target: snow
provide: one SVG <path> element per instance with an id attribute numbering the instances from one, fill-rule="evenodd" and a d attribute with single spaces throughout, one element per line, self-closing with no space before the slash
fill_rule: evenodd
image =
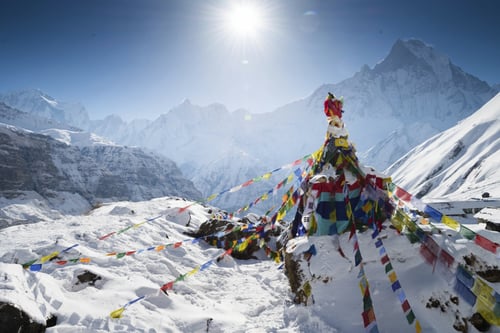
<path id="1" fill-rule="evenodd" d="M 47 135 L 67 145 L 71 145 L 81 147 L 85 147 L 99 145 L 116 146 L 113 142 L 97 135 L 93 133 L 78 131 L 74 131 L 58 129 L 47 129 L 39 132 L 42 134 Z"/>
<path id="2" fill-rule="evenodd" d="M 350 261 L 340 257 L 329 236 L 297 238 L 289 242 L 289 250 L 299 255 L 314 244 L 318 252 L 310 261 L 310 273 L 318 277 L 312 287 L 316 303 L 306 306 L 293 303 L 288 281 L 280 265 L 268 259 L 263 252 L 257 254 L 259 259 L 237 260 L 229 256 L 175 283 L 167 296 L 159 290 L 162 285 L 221 255 L 224 251 L 201 241 L 196 243 L 182 232 L 196 229 L 216 209 L 173 197 L 165 197 L 142 202 L 112 202 L 81 216 L 65 216 L 28 225 L 13 226 L 0 230 L 0 300 L 13 302 L 39 321 L 54 313 L 58 318 L 56 326 L 48 328 L 46 332 L 206 332 L 228 332 L 363 332 L 362 298 L 358 284 L 359 267 L 353 267 L 353 245 L 346 233 L 340 237 L 340 244 Z M 456 313 L 468 318 L 473 312 L 473 308 L 461 299 L 458 305 L 450 304 L 446 311 L 425 307 L 430 297 L 446 300 L 455 294 L 449 272 L 426 264 L 419 253 L 418 246 L 391 228 L 385 228 L 380 236 L 408 300 L 424 332 L 451 332 Z M 380 332 L 415 332 L 414 328 L 408 324 L 382 265 L 378 251 L 369 232 L 357 234 L 364 262 L 364 267 Z M 492 263 L 498 263 L 494 255 L 448 232 L 433 236 L 457 258 L 471 250 Z M 21 269 L 21 264 L 74 246 L 78 245 L 59 255 L 60 259 L 91 258 L 89 263 L 59 265 L 47 260 L 39 272 Z M 102 277 L 93 285 L 77 284 L 77 275 L 89 271 Z M 109 313 L 144 295 L 142 300 L 127 306 L 121 318 L 111 318 Z M 180 247 L 167 246 L 161 251 L 145 250 L 152 246 L 171 244 L 183 241 Z M 120 259 L 107 253 L 137 251 Z M 98 239 L 112 232 L 116 233 L 103 240 Z M 494 327 L 489 332 L 500 332 L 500 327 Z M 179 213 L 179 208 L 187 206 L 188 210 Z M 473 328 L 469 327 L 469 332 L 478 332 Z"/>
<path id="3" fill-rule="evenodd" d="M 429 266 L 419 252 L 420 247 L 386 224 L 376 240 L 367 232 L 357 234 L 364 270 L 354 266 L 353 243 L 345 233 L 338 241 L 348 259 L 341 257 L 331 236 L 295 238 L 288 243 L 287 251 L 301 257 L 313 244 L 317 252 L 303 268 L 310 278 L 314 300 L 306 306 L 294 303 L 289 283 L 281 265 L 269 260 L 262 249 L 253 260 L 238 260 L 226 255 L 220 260 L 223 250 L 186 236 L 185 232 L 196 230 L 217 209 L 174 197 L 164 197 L 148 201 L 107 203 L 82 215 L 68 215 L 89 209 L 76 194 L 60 193 L 53 199 L 60 209 L 53 211 L 37 194 L 28 192 L 15 200 L 0 198 L 0 218 L 10 222 L 8 227 L 0 230 L 0 301 L 12 303 L 28 313 L 35 321 L 42 322 L 52 314 L 57 316 L 57 324 L 46 332 L 290 332 L 363 332 L 363 297 L 359 285 L 363 274 L 367 279 L 379 332 L 415 332 L 414 325 L 409 325 L 401 308 L 402 294 L 393 292 L 389 278 L 381 264 L 381 252 L 375 241 L 382 241 L 402 290 L 424 332 L 453 332 L 453 324 L 471 316 L 477 310 L 461 298 L 453 304 L 455 273 L 443 265 Z M 379 128 L 397 128 L 383 143 L 385 147 L 367 152 L 389 161 L 416 138 L 420 140 L 438 130 L 428 123 L 412 123 L 413 118 L 422 116 L 454 123 L 445 111 L 457 109 L 461 115 L 490 92 L 465 91 L 463 100 L 450 99 L 455 94 L 425 90 L 413 99 L 415 81 L 427 86 L 429 80 L 414 80 L 417 73 L 398 68 L 367 85 L 366 77 L 375 73 L 366 67 L 360 74 L 340 85 L 325 85 L 309 97 L 266 115 L 256 115 L 250 120 L 244 111 L 229 113 L 224 106 L 216 104 L 203 108 L 192 105 L 188 100 L 154 122 L 137 122 L 131 128 L 112 117 L 101 124 L 101 130 L 160 151 L 166 151 L 165 142 L 176 141 L 169 153 L 209 186 L 218 185 L 210 193 L 238 184 L 242 172 L 246 180 L 261 172 L 263 161 L 271 165 L 280 165 L 301 151 L 308 154 L 325 133 L 316 120 L 323 116 L 318 110 L 328 89 L 347 96 L 346 122 L 357 119 L 353 132 L 367 136 L 364 149 L 386 136 Z M 480 196 L 486 190 L 499 198 L 498 185 L 500 96 L 497 96 L 479 111 L 453 128 L 431 139 L 398 162 L 394 178 L 398 184 L 416 194 L 421 184 L 432 184 L 428 198 L 462 200 Z M 489 265 L 498 267 L 500 256 L 485 250 L 442 223 L 421 226 L 458 261 L 471 252 Z M 32 91 L 31 102 L 26 98 L 9 97 L 17 107 L 38 111 L 52 119 L 90 126 L 85 110 L 81 105 L 64 105 L 38 91 Z M 418 58 L 432 65 L 434 74 L 448 82 L 454 69 L 447 58 L 414 41 L 403 45 Z M 86 133 L 51 128 L 49 123 L 31 125 L 67 145 L 88 146 L 111 143 Z M 488 230 L 474 219 L 456 218 L 470 229 L 499 244 L 500 233 Z M 499 223 L 499 209 L 486 208 L 474 216 Z M 77 277 L 87 271 L 99 276 L 93 284 L 81 283 Z M 273 129 L 277 124 L 296 134 L 294 142 Z M 20 265 L 34 259 L 42 265 L 40 271 L 24 269 Z M 440 299 L 443 309 L 426 306 L 431 298 Z M 372 119 L 368 129 L 364 115 L 372 111 L 381 117 Z M 173 289 L 164 294 L 159 288 L 173 280 Z M 122 318 L 111 318 L 110 314 L 126 306 Z M 404 131 L 417 131 L 420 136 L 402 137 Z M 303 127 L 306 112 L 316 112 L 308 115 L 310 127 Z M 34 223 L 15 225 L 18 219 Z M 491 287 L 498 293 L 500 285 L 491 283 Z M 499 333 L 500 327 L 493 327 L 488 332 Z M 383 82 L 397 82 L 386 89 Z M 58 264 L 61 259 L 76 261 Z M 478 332 L 469 324 L 469 333 Z M 409 87 L 401 92 L 394 87 Z M 231 128 L 220 128 L 228 122 Z M 394 149 L 394 141 L 401 144 Z"/>
<path id="4" fill-rule="evenodd" d="M 42 94 L 40 94 L 40 98 L 41 98 L 45 101 L 50 105 L 54 107 L 57 107 L 58 105 L 57 101 L 53 100 L 50 99 Z"/>
<path id="5" fill-rule="evenodd" d="M 493 223 L 500 224 L 500 208 L 496 207 L 498 208 L 483 208 L 481 211 L 474 215 L 475 218 L 479 219 L 483 219 Z"/>
<path id="6" fill-rule="evenodd" d="M 468 200 L 481 197 L 484 192 L 488 192 L 492 197 L 500 198 L 500 170 L 498 166 L 500 162 L 500 94 L 498 94 L 476 112 L 453 127 L 436 135 L 413 149 L 389 168 L 386 172 L 392 175 L 394 182 L 413 194 L 422 193 L 428 201 L 442 200 Z"/>

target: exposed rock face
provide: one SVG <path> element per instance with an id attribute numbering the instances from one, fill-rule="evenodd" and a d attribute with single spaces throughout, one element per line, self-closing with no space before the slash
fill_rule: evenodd
<path id="1" fill-rule="evenodd" d="M 165 196 L 177 196 L 195 199 L 201 198 L 201 194 L 190 181 L 186 180 L 175 164 L 171 160 L 147 153 L 140 149 L 110 145 L 100 145 L 81 147 L 68 145 L 43 135 L 7 126 L 0 126 L 0 154 L 2 162 L 0 164 L 0 196 L 12 198 L 25 191 L 34 191 L 47 199 L 54 198 L 64 192 L 79 195 L 93 205 L 101 201 L 116 200 L 138 201 Z"/>
<path id="2" fill-rule="evenodd" d="M 13 305 L 8 303 L 0 302 L 0 327 L 2 330 L 2 332 L 31 333 L 43 333 L 46 329 L 45 325 L 34 321 L 30 318 L 28 314 Z"/>

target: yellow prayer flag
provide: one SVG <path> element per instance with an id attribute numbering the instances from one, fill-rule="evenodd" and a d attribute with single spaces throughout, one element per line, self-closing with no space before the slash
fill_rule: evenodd
<path id="1" fill-rule="evenodd" d="M 288 176 L 287 180 L 287 184 L 288 183 L 292 182 L 294 177 L 294 173 L 292 173 Z"/>
<path id="2" fill-rule="evenodd" d="M 160 245 L 156 247 L 155 250 L 159 252 L 165 249 L 165 245 Z"/>
<path id="3" fill-rule="evenodd" d="M 365 205 L 362 206 L 362 210 L 366 213 L 370 212 L 373 206 L 371 201 L 367 201 Z"/>
<path id="4" fill-rule="evenodd" d="M 147 222 L 145 220 L 144 222 L 138 223 L 133 225 L 134 228 L 137 228 Z"/>
<path id="5" fill-rule="evenodd" d="M 416 320 L 415 329 L 416 329 L 416 333 L 421 333 L 422 331 L 422 329 L 418 320 Z"/>
<path id="6" fill-rule="evenodd" d="M 242 251 L 241 252 L 245 250 L 248 246 L 249 243 L 248 240 L 246 240 L 242 243 L 241 243 L 238 249 L 238 251 Z"/>
<path id="7" fill-rule="evenodd" d="M 316 151 L 312 154 L 311 154 L 314 160 L 317 161 L 320 159 L 323 153 L 323 147 L 322 147 Z"/>
<path id="8" fill-rule="evenodd" d="M 337 147 L 348 148 L 348 141 L 342 138 L 336 138 L 335 141 L 335 146 Z"/>
<path id="9" fill-rule="evenodd" d="M 207 202 L 212 200 L 216 198 L 218 194 L 213 194 L 209 196 L 206 200 Z"/>
<path id="10" fill-rule="evenodd" d="M 111 312 L 110 315 L 111 318 L 115 318 L 115 319 L 123 317 L 122 316 L 123 311 L 124 313 L 125 308 L 122 307 L 118 309 Z"/>
<path id="11" fill-rule="evenodd" d="M 395 271 L 392 271 L 388 276 L 389 278 L 391 283 L 394 283 L 397 279 L 397 277 Z"/>
<path id="12" fill-rule="evenodd" d="M 79 262 L 80 261 L 82 263 L 90 263 L 91 259 L 87 257 L 88 258 L 80 258 Z"/>
<path id="13" fill-rule="evenodd" d="M 267 180 L 273 175 L 271 174 L 273 173 L 269 172 L 263 175 L 262 176 L 263 179 Z"/>
<path id="14" fill-rule="evenodd" d="M 471 290 L 477 297 L 477 299 L 483 301 L 489 307 L 493 308 L 496 302 L 495 298 L 493 297 L 494 291 L 494 289 L 490 286 L 480 279 L 475 279 L 474 285 L 473 286 Z"/>
<path id="15" fill-rule="evenodd" d="M 200 267 L 197 267 L 191 270 L 191 271 L 187 273 L 187 276 L 190 276 L 195 274 L 199 271 Z"/>
<path id="16" fill-rule="evenodd" d="M 443 223 L 451 228 L 455 230 L 459 230 L 460 226 L 459 222 L 445 215 L 443 215 L 441 221 Z"/>
<path id="17" fill-rule="evenodd" d="M 46 256 L 41 257 L 40 261 L 42 264 L 57 256 L 59 253 L 59 251 L 56 251 Z"/>
<path id="18" fill-rule="evenodd" d="M 359 283 L 359 287 L 362 294 L 364 295 L 366 290 L 366 285 L 360 281 Z"/>
<path id="19" fill-rule="evenodd" d="M 484 303 L 478 299 L 478 302 L 476 302 L 476 311 L 482 315 L 485 320 L 491 324 L 498 326 L 500 326 L 500 316 L 499 316 L 494 312 L 490 306 Z"/>

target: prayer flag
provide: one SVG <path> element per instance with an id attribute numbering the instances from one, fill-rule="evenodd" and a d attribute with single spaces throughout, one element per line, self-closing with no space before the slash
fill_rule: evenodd
<path id="1" fill-rule="evenodd" d="M 427 215 L 436 221 L 439 222 L 441 221 L 443 214 L 438 211 L 430 206 L 428 205 L 426 205 L 424 211 Z"/>
<path id="2" fill-rule="evenodd" d="M 46 256 L 41 257 L 40 261 L 42 264 L 57 256 L 59 253 L 59 251 L 55 251 L 50 254 Z"/>
<path id="3" fill-rule="evenodd" d="M 363 323 L 364 321 L 364 327 L 367 327 L 371 322 L 375 321 L 375 315 L 373 309 L 373 307 L 362 313 Z"/>
<path id="4" fill-rule="evenodd" d="M 453 229 L 455 230 L 459 230 L 460 226 L 459 222 L 445 215 L 443 215 L 441 222 Z"/>
<path id="5" fill-rule="evenodd" d="M 125 308 L 122 307 L 118 309 L 111 312 L 110 315 L 111 318 L 115 318 L 115 319 L 123 317 L 122 316 L 123 311 L 124 313 Z"/>
<path id="6" fill-rule="evenodd" d="M 30 266 L 29 267 L 30 271 L 40 271 L 42 267 L 42 264 L 34 264 Z"/>
<path id="7" fill-rule="evenodd" d="M 484 237 L 479 234 L 476 234 L 476 236 L 474 240 L 476 244 L 489 251 L 495 254 L 496 254 L 496 251 L 499 246 L 499 244 L 495 243 L 488 239 Z"/>
<path id="8" fill-rule="evenodd" d="M 412 310 L 410 310 L 410 311 L 406 316 L 407 320 L 409 324 L 412 324 L 415 319 L 415 316 Z"/>
<path id="9" fill-rule="evenodd" d="M 476 233 L 473 231 L 462 225 L 460 225 L 460 228 L 459 233 L 465 238 L 470 239 L 468 240 L 473 240 L 475 237 Z"/>
<path id="10" fill-rule="evenodd" d="M 394 282 L 391 286 L 393 291 L 395 291 L 401 288 L 401 286 L 399 281 Z"/>
<path id="11" fill-rule="evenodd" d="M 408 300 L 405 300 L 402 304 L 402 308 L 404 312 L 406 312 L 411 308 L 409 303 Z"/>

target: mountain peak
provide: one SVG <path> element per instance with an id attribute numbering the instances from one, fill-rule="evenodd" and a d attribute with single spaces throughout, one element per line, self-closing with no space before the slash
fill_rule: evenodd
<path id="1" fill-rule="evenodd" d="M 378 72 L 388 72 L 395 71 L 399 69 L 407 68 L 416 66 L 432 72 L 436 73 L 439 78 L 447 80 L 451 78 L 451 72 L 450 67 L 451 63 L 449 57 L 436 51 L 432 46 L 426 44 L 422 41 L 417 39 L 410 39 L 406 40 L 398 39 L 393 46 L 388 56 L 374 68 Z"/>

